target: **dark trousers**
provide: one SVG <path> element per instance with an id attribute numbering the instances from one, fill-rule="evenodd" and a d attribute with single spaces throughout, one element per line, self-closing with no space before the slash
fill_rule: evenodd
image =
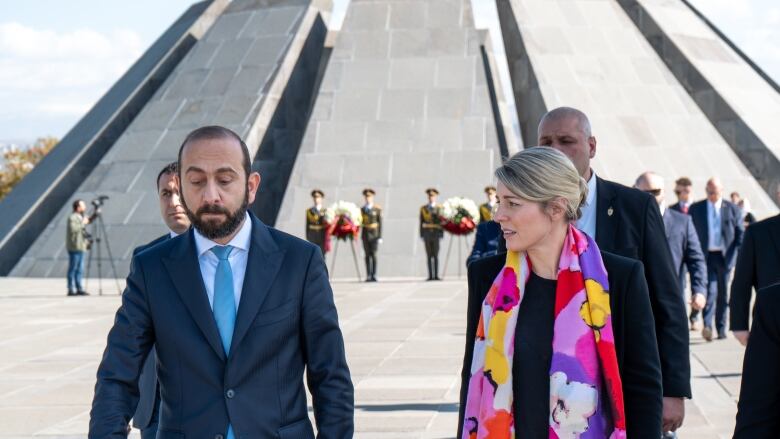
<path id="1" fill-rule="evenodd" d="M 713 328 L 713 316 L 715 321 L 715 327 L 719 334 L 725 333 L 726 329 L 726 322 L 728 306 L 728 285 L 730 272 L 727 266 L 722 252 L 708 252 L 706 257 L 708 277 L 707 302 L 703 311 L 704 327 Z"/>
<path id="2" fill-rule="evenodd" d="M 367 279 L 374 280 L 376 276 L 376 270 L 377 260 L 376 255 L 378 248 L 378 239 L 363 238 L 362 241 L 365 255 L 366 275 Z"/>
<path id="3" fill-rule="evenodd" d="M 84 252 L 80 251 L 68 251 L 69 257 L 69 264 L 67 274 L 67 279 L 68 291 L 74 293 L 79 291 L 83 291 L 82 283 L 83 269 L 83 262 Z"/>
<path id="4" fill-rule="evenodd" d="M 427 259 L 427 263 L 429 276 L 429 279 L 438 279 L 438 255 L 440 247 L 440 238 L 436 237 L 430 238 L 425 237 L 424 240 Z"/>

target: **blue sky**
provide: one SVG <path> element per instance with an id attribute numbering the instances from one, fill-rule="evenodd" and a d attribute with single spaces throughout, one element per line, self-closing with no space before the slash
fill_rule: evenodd
<path id="1" fill-rule="evenodd" d="M 127 2 L 90 0 L 26 0 L 5 2 L 0 12 L 0 144 L 9 142 L 24 143 L 45 135 L 63 136 L 71 127 L 168 26 L 191 4 L 194 0 L 135 0 Z M 780 3 L 776 0 L 690 0 L 698 7 L 776 80 L 780 81 Z M 477 26 L 497 28 L 493 0 L 472 0 Z M 334 22 L 341 20 L 349 0 L 334 0 Z"/>

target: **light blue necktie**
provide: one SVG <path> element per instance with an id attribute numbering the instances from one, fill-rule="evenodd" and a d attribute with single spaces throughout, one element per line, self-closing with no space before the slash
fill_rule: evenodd
<path id="1" fill-rule="evenodd" d="M 214 284 L 213 312 L 223 346 L 226 356 L 229 353 L 236 319 L 236 308 L 234 292 L 233 273 L 228 259 L 233 247 L 229 246 L 215 246 L 210 249 L 219 259 L 215 273 Z M 236 439 L 231 425 L 229 425 L 226 437 L 229 439 Z"/>

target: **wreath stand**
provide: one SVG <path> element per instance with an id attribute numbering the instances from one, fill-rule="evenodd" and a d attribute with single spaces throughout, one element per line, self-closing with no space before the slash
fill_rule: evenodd
<path id="1" fill-rule="evenodd" d="M 348 238 L 351 243 L 351 249 L 357 277 L 358 283 L 362 279 L 357 256 L 356 244 L 354 238 Z M 331 280 L 335 274 L 335 267 L 339 245 L 340 239 L 336 238 L 336 242 L 335 242 L 332 260 L 330 274 Z"/>
<path id="2" fill-rule="evenodd" d="M 453 244 L 453 240 L 457 240 L 458 254 L 457 261 L 458 259 L 458 278 L 461 278 L 462 274 L 462 248 L 465 243 L 466 249 L 470 248 L 471 244 L 468 239 L 469 234 L 465 235 L 455 235 L 451 233 L 449 234 L 450 238 L 448 244 L 447 253 L 443 271 L 441 276 L 443 279 L 446 275 L 452 249 Z"/>

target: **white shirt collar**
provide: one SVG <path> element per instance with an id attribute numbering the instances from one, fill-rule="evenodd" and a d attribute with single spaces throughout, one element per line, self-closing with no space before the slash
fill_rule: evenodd
<path id="1" fill-rule="evenodd" d="M 251 219 L 248 213 L 246 213 L 244 222 L 239 231 L 227 245 L 229 245 L 237 249 L 248 252 L 251 241 L 251 232 L 252 228 Z M 212 247 L 221 245 L 203 236 L 197 229 L 193 227 L 195 241 L 198 257 L 203 256 L 206 252 L 210 251 Z"/>
<path id="2" fill-rule="evenodd" d="M 723 199 L 721 198 L 714 203 L 708 200 L 708 203 L 715 208 L 715 209 L 720 210 L 722 205 Z"/>
<path id="3" fill-rule="evenodd" d="M 661 216 L 663 217 L 667 208 L 665 204 L 663 203 L 659 205 Z"/>

